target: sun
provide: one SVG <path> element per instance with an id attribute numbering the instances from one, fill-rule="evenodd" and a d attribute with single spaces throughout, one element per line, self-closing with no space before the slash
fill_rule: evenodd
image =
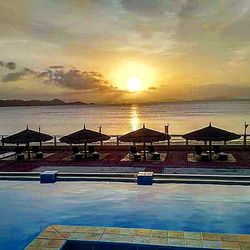
<path id="1" fill-rule="evenodd" d="M 130 92 L 137 92 L 141 90 L 142 88 L 141 82 L 142 82 L 140 78 L 136 77 L 132 77 L 134 78 L 129 78 L 127 82 L 127 87 Z"/>

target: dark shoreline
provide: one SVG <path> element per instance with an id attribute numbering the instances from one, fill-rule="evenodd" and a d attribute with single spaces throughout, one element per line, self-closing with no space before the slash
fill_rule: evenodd
<path id="1" fill-rule="evenodd" d="M 250 99 L 234 99 L 230 100 L 226 99 L 225 100 L 221 99 L 222 100 L 189 100 L 191 101 L 182 100 L 178 101 L 178 100 L 174 101 L 156 102 L 151 102 L 131 103 L 93 103 L 73 102 L 69 102 L 69 103 L 59 100 L 57 100 L 61 102 L 55 103 L 52 101 L 39 101 L 37 100 L 33 101 L 13 100 L 0 100 L 0 108 L 3 107 L 36 107 L 57 106 L 87 106 L 92 105 L 103 106 L 107 106 L 136 105 L 151 105 L 172 104 L 176 104 L 181 103 L 179 104 L 200 103 L 204 103 L 225 102 L 249 102 L 250 100 Z M 18 103 L 9 103 L 13 101 L 18 101 Z"/>
<path id="2" fill-rule="evenodd" d="M 79 106 L 92 105 L 95 103 L 84 103 L 79 101 L 71 102 L 65 102 L 61 100 L 57 99 L 50 100 L 50 101 L 32 100 L 27 101 L 14 99 L 12 100 L 0 100 L 0 107 L 20 107 L 39 106 L 65 106 L 72 105 Z"/>

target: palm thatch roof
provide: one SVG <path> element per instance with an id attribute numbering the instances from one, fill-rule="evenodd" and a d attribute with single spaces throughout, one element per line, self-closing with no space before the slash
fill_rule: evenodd
<path id="1" fill-rule="evenodd" d="M 27 129 L 7 137 L 3 138 L 1 141 L 4 143 L 17 144 L 15 143 L 25 144 L 33 142 L 44 142 L 53 139 L 53 137 L 47 134 L 46 134 L 32 130 L 31 130 L 27 128 Z"/>
<path id="2" fill-rule="evenodd" d="M 68 135 L 63 137 L 59 139 L 60 141 L 61 142 L 71 144 L 75 144 L 88 143 L 100 141 L 106 141 L 110 139 L 110 136 L 94 131 L 86 129 L 84 125 L 84 129 L 80 130 Z"/>
<path id="3" fill-rule="evenodd" d="M 129 142 L 140 143 L 145 142 L 143 143 L 151 142 L 149 143 L 155 142 L 169 140 L 171 137 L 167 134 L 154 130 L 146 128 L 143 125 L 143 128 L 131 132 L 120 137 L 119 140 L 125 142 Z"/>
<path id="4" fill-rule="evenodd" d="M 207 127 L 200 129 L 194 131 L 184 135 L 182 137 L 187 140 L 206 141 L 228 141 L 238 139 L 240 138 L 240 135 L 234 134 L 236 133 L 231 132 L 218 128 L 212 126 L 210 122 L 210 125 Z"/>

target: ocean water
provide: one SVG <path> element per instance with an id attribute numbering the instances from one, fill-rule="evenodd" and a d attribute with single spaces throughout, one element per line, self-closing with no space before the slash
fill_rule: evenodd
<path id="1" fill-rule="evenodd" d="M 210 122 L 214 125 L 220 127 L 239 133 L 243 133 L 245 121 L 250 123 L 250 101 L 220 101 L 218 102 L 196 102 L 174 103 L 130 105 L 99 105 L 77 106 L 60 106 L 38 107 L 0 107 L 0 135 L 8 135 L 25 128 L 28 124 L 30 128 L 36 130 L 40 126 L 42 131 L 54 135 L 64 135 L 82 128 L 85 123 L 88 129 L 98 130 L 101 124 L 103 132 L 111 135 L 122 134 L 141 127 L 144 122 L 147 127 L 161 131 L 164 131 L 164 126 L 169 123 L 169 134 L 183 134 L 195 129 L 205 126 Z"/>
<path id="2" fill-rule="evenodd" d="M 48 226 L 52 224 L 98 226 L 110 226 L 136 228 L 143 228 L 188 231 L 250 234 L 250 188 L 246 186 L 237 186 L 170 184 L 165 185 L 141 186 L 126 183 L 70 182 L 50 184 L 41 184 L 37 182 L 29 182 L 1 181 L 0 186 L 0 249 L 23 249 L 30 242 L 43 230 Z"/>

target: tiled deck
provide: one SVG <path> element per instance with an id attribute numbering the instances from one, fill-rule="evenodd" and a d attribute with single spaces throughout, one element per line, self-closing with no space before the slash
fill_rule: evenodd
<path id="1" fill-rule="evenodd" d="M 29 250 L 44 250 L 48 249 L 52 250 L 61 249 L 67 241 L 80 242 L 78 241 L 94 242 L 132 243 L 138 246 L 138 247 L 143 244 L 160 246 L 196 248 L 213 249 L 233 249 L 250 250 L 250 235 L 222 234 L 196 232 L 198 233 L 190 232 L 169 231 L 161 230 L 139 229 L 125 228 L 97 227 L 71 226 L 53 225 L 44 230 L 26 249 Z"/>

